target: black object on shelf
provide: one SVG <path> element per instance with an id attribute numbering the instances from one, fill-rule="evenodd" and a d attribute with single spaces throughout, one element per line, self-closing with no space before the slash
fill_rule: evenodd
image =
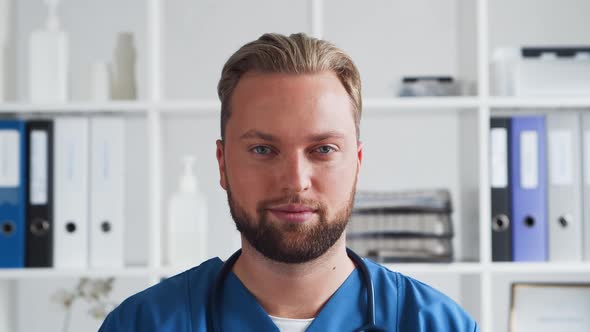
<path id="1" fill-rule="evenodd" d="M 450 76 L 407 76 L 402 78 L 402 85 L 398 96 L 405 97 L 415 97 L 438 96 L 455 96 L 460 94 L 460 88 L 458 83 Z"/>
<path id="2" fill-rule="evenodd" d="M 565 47 L 521 47 L 521 54 L 523 58 L 536 58 L 540 57 L 544 54 L 553 54 L 559 57 L 573 57 L 581 53 L 586 53 L 590 56 L 590 46 L 574 47 L 576 46 L 569 46 Z"/>

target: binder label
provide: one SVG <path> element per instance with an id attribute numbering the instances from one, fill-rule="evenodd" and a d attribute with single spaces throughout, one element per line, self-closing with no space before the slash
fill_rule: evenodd
<path id="1" fill-rule="evenodd" d="M 553 185 L 569 185 L 573 184 L 573 139 L 571 131 L 565 130 L 556 130 L 549 133 L 549 161 L 551 181 Z"/>
<path id="2" fill-rule="evenodd" d="M 491 184 L 492 188 L 506 188 L 508 184 L 508 170 L 507 153 L 508 155 L 507 146 L 507 130 L 504 128 L 493 128 L 490 135 L 491 149 L 490 147 L 491 157 Z"/>
<path id="3" fill-rule="evenodd" d="M 536 189 L 538 185 L 538 137 L 536 131 L 522 131 L 520 138 L 520 144 L 521 148 L 520 153 L 520 163 L 521 167 L 520 171 L 521 179 L 521 187 L 524 189 Z"/>
<path id="4" fill-rule="evenodd" d="M 47 132 L 40 130 L 33 130 L 31 133 L 31 147 L 30 156 L 31 160 L 30 167 L 31 167 L 30 172 L 31 176 L 30 181 L 30 196 L 31 204 L 41 205 L 42 204 L 47 204 L 48 196 L 48 186 L 47 184 L 48 180 L 47 176 L 48 170 L 48 157 L 47 153 L 48 139 Z"/>
<path id="5" fill-rule="evenodd" d="M 20 154 L 21 148 L 19 139 L 20 135 L 17 130 L 8 129 L 6 130 L 0 130 L 0 187 L 18 187 L 20 184 L 19 172 L 20 168 Z"/>
<path id="6" fill-rule="evenodd" d="M 588 130 L 584 132 L 584 174 L 586 185 L 590 185 L 590 130 Z"/>

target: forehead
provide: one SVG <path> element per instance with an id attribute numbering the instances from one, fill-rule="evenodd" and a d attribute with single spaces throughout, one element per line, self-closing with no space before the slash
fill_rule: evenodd
<path id="1" fill-rule="evenodd" d="M 310 74 L 296 74 L 251 72 L 242 76 L 235 89 L 231 101 L 231 115 L 226 126 L 226 135 L 237 137 L 252 129 L 271 133 L 276 136 L 287 138 L 295 138 L 312 132 L 316 133 L 324 131 L 338 131 L 347 136 L 356 136 L 352 104 L 348 95 L 335 73 L 331 72 L 325 72 Z"/>

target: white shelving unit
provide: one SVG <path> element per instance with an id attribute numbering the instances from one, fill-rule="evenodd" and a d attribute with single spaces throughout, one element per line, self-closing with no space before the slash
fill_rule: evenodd
<path id="1" fill-rule="evenodd" d="M 550 280 L 553 276 L 571 275 L 590 280 L 590 263 L 491 263 L 491 231 L 488 223 L 491 210 L 488 177 L 488 143 L 490 113 L 515 110 L 532 111 L 539 109 L 570 108 L 590 109 L 590 98 L 516 98 L 494 97 L 489 94 L 490 15 L 491 0 L 466 1 L 457 0 L 457 6 L 465 5 L 474 9 L 470 16 L 474 19 L 475 43 L 472 47 L 475 58 L 473 71 L 478 83 L 478 94 L 474 96 L 431 98 L 364 98 L 363 121 L 372 121 L 372 117 L 408 115 L 428 117 L 432 115 L 454 113 L 472 118 L 474 126 L 477 164 L 471 171 L 476 173 L 476 187 L 477 221 L 475 237 L 476 245 L 472 250 L 476 252 L 474 261 L 467 260 L 449 264 L 395 264 L 387 267 L 411 275 L 426 275 L 474 279 L 478 293 L 470 294 L 464 304 L 471 306 L 483 332 L 501 331 L 506 325 L 493 322 L 499 309 L 508 312 L 508 308 L 496 308 L 495 298 L 497 291 L 494 281 L 498 276 L 523 275 L 542 275 Z M 163 206 L 165 196 L 164 175 L 167 144 L 164 139 L 166 118 L 173 115 L 217 119 L 220 106 L 219 100 L 208 98 L 171 99 L 165 95 L 164 82 L 165 78 L 164 55 L 165 2 L 161 0 L 149 0 L 146 7 L 147 35 L 146 97 L 143 101 L 98 103 L 75 102 L 66 104 L 36 105 L 21 102 L 0 104 L 0 114 L 62 114 L 111 113 L 144 117 L 147 123 L 149 151 L 148 165 L 149 171 L 149 232 L 147 261 L 145 267 L 131 267 L 120 269 L 88 269 L 80 270 L 38 269 L 0 270 L 0 281 L 14 280 L 112 276 L 149 278 L 153 284 L 162 277 L 180 272 L 184 268 L 163 266 L 161 262 Z M 320 38 L 327 33 L 325 15 L 329 14 L 326 3 L 330 0 L 309 0 L 309 32 Z M 463 201 L 458 213 L 467 208 L 467 204 Z M 465 248 L 459 258 L 468 257 Z M 464 235 L 463 243 L 468 240 L 469 235 Z M 467 220 L 462 220 L 462 226 L 468 225 Z"/>

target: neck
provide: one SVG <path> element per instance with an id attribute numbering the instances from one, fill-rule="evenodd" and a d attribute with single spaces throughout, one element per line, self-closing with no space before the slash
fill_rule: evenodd
<path id="1" fill-rule="evenodd" d="M 324 305 L 332 295 L 348 277 L 354 269 L 354 264 L 347 256 L 344 238 L 344 234 L 326 253 L 312 261 L 298 264 L 287 264 L 274 261 L 265 257 L 255 249 L 242 237 L 242 253 L 235 265 L 233 271 L 244 285 L 254 296 L 268 314 L 277 317 L 302 319 L 315 317 Z"/>

